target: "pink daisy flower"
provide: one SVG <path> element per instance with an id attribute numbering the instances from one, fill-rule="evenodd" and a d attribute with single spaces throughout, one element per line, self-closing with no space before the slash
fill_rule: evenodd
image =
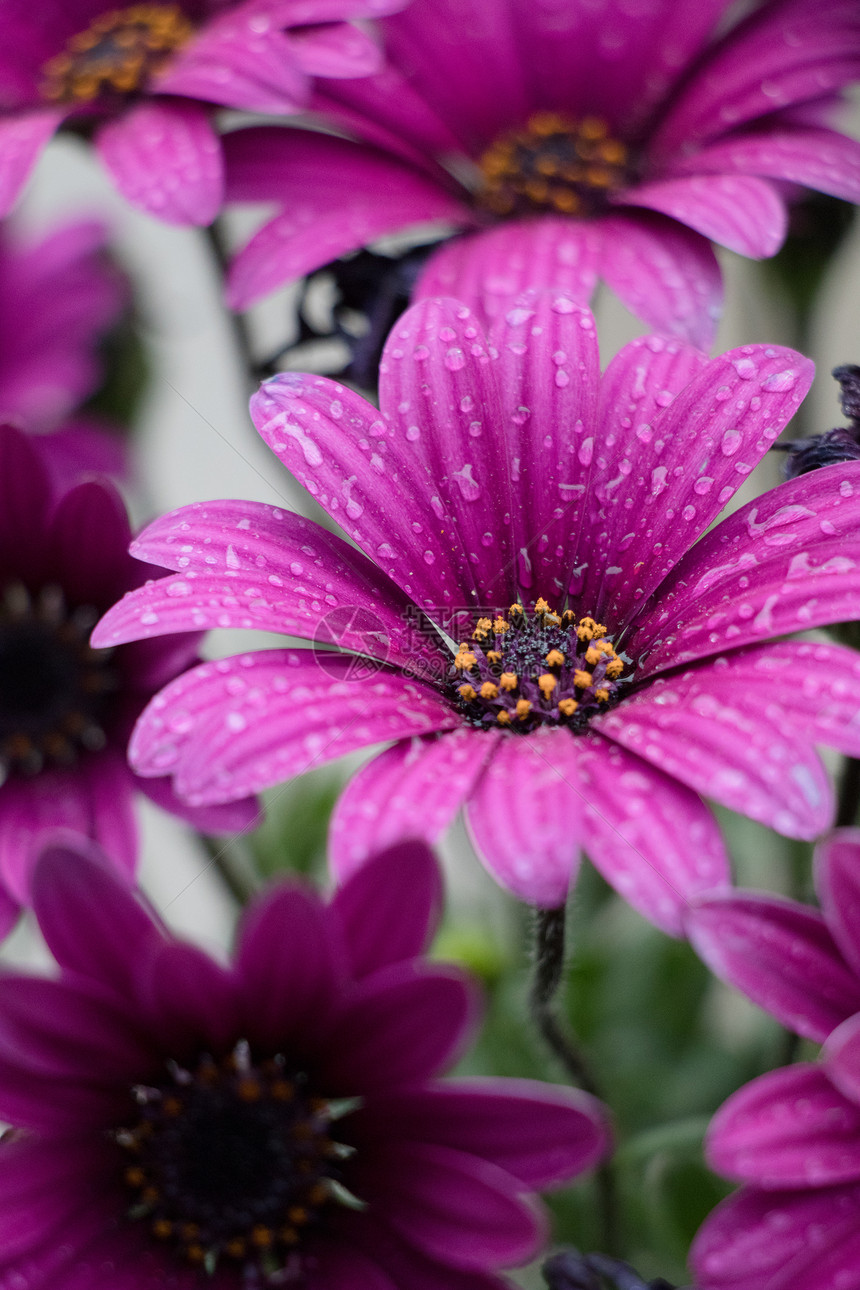
<path id="1" fill-rule="evenodd" d="M 822 912 L 786 899 L 755 892 L 719 895 L 695 903 L 687 921 L 691 938 L 708 965 L 793 1030 L 824 1045 L 820 1063 L 802 1063 L 768 1073 L 735 1093 L 718 1112 L 708 1132 L 707 1155 L 714 1170 L 746 1185 L 709 1215 L 694 1243 L 691 1260 L 701 1290 L 853 1290 L 860 1285 L 860 885 L 860 830 L 839 830 L 816 850 L 815 876 Z"/>
<path id="2" fill-rule="evenodd" d="M 316 648 L 265 650 L 206 664 L 166 687 L 144 711 L 129 747 L 138 774 L 173 776 L 178 795 L 196 804 L 231 800 L 363 747 L 392 743 L 353 778 L 335 810 L 331 836 L 333 863 L 342 876 L 400 836 L 439 837 L 463 804 L 477 852 L 499 882 L 525 900 L 550 908 L 563 903 L 582 849 L 630 902 L 664 929 L 679 935 L 687 899 L 730 880 L 721 836 L 700 792 L 789 836 L 814 837 L 832 820 L 832 792 L 812 741 L 860 753 L 860 684 L 853 652 L 830 645 L 821 664 L 803 643 L 767 644 L 768 638 L 854 616 L 860 594 L 860 462 L 821 470 L 779 487 L 706 531 L 795 411 L 812 377 L 810 360 L 778 346 L 747 346 L 712 360 L 681 342 L 650 336 L 627 345 L 601 376 L 593 317 L 563 294 L 524 298 L 486 337 L 469 310 L 455 301 L 424 301 L 406 313 L 389 336 L 381 368 L 380 411 L 337 382 L 290 373 L 266 382 L 252 401 L 252 416 L 265 441 L 361 550 L 295 514 L 245 501 L 203 503 L 178 510 L 149 526 L 131 549 L 177 573 L 135 590 L 107 614 L 92 636 L 99 646 L 211 626 L 254 627 L 313 639 Z"/>
<path id="3" fill-rule="evenodd" d="M 293 113 L 305 106 L 314 77 L 351 77 L 377 70 L 381 60 L 376 43 L 350 20 L 392 12 L 403 0 L 156 0 L 152 3 L 113 5 L 106 0 L 3 0 L 3 46 L 0 52 L 0 214 L 9 212 L 39 155 L 59 125 L 95 133 L 95 145 L 118 190 L 133 204 L 171 223 L 206 225 L 215 218 L 223 201 L 223 164 L 219 139 L 212 122 L 213 108 L 224 107 L 269 114 Z"/>
<path id="4" fill-rule="evenodd" d="M 753 259 L 775 254 L 786 236 L 786 195 L 796 183 L 852 200 L 860 199 L 860 145 L 827 125 L 842 88 L 860 76 L 860 11 L 855 0 L 770 0 L 754 4 L 744 20 L 727 25 L 728 0 L 587 3 L 583 0 L 478 0 L 465 8 L 454 0 L 414 0 L 405 10 L 382 22 L 387 68 L 366 80 L 321 87 L 312 105 L 342 138 L 269 127 L 239 132 L 227 138 L 229 199 L 280 202 L 284 210 L 258 232 L 234 263 L 231 290 L 232 305 L 242 309 L 269 291 L 381 236 L 427 221 L 442 220 L 470 234 L 446 243 L 430 258 L 416 296 L 455 295 L 491 318 L 527 287 L 566 287 L 586 304 L 599 276 L 650 326 L 709 348 L 721 305 L 721 282 L 711 240 Z"/>
<path id="5" fill-rule="evenodd" d="M 176 941 L 107 868 L 94 846 L 80 840 L 49 848 L 35 871 L 34 903 L 43 933 L 62 970 L 59 981 L 7 974 L 0 982 L 0 1115 L 18 1127 L 0 1146 L 0 1277 L 35 1290 L 191 1290 L 204 1282 L 218 1290 L 294 1284 L 316 1290 L 504 1290 L 494 1270 L 529 1261 L 547 1240 L 546 1218 L 531 1192 L 567 1181 L 597 1163 L 609 1147 L 603 1107 L 586 1093 L 523 1079 L 438 1080 L 473 1035 L 477 1011 L 474 987 L 457 969 L 422 958 L 439 913 L 441 883 L 430 852 L 409 842 L 377 857 L 325 905 L 306 887 L 281 883 L 245 912 L 232 965 L 222 967 L 193 946 Z"/>
<path id="6" fill-rule="evenodd" d="M 0 427 L 0 933 L 5 933 L 29 897 L 32 865 L 44 835 L 62 825 L 101 840 L 123 873 L 134 871 L 138 841 L 132 804 L 136 790 L 206 831 L 231 831 L 249 826 L 257 815 L 254 802 L 245 800 L 228 807 L 193 809 L 175 798 L 167 780 L 141 779 L 128 769 L 124 750 L 135 719 L 154 692 L 198 660 L 196 635 L 185 635 L 172 641 L 104 650 L 90 649 L 87 636 L 101 613 L 148 571 L 126 554 L 131 534 L 123 503 L 107 483 L 85 482 L 63 492 L 53 492 L 36 441 L 9 427 Z"/>

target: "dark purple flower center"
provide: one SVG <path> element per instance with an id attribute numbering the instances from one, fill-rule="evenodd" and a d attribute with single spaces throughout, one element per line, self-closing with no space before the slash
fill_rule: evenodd
<path id="1" fill-rule="evenodd" d="M 303 1237 L 319 1224 L 323 1209 L 334 1202 L 361 1207 L 342 1184 L 340 1165 L 353 1151 L 331 1137 L 332 1121 L 356 1108 L 354 1103 L 337 1103 L 311 1095 L 306 1075 L 290 1070 L 282 1055 L 254 1063 L 247 1043 L 241 1041 L 220 1062 L 205 1053 L 191 1070 L 171 1061 L 165 1081 L 133 1089 L 140 1115 L 136 1123 L 114 1134 L 126 1156 L 125 1181 L 133 1193 L 130 1217 L 146 1220 L 155 1239 L 172 1245 L 181 1258 L 212 1272 L 221 1259 L 240 1264 L 250 1282 L 298 1264 Z"/>
<path id="2" fill-rule="evenodd" d="M 606 628 L 590 617 L 578 618 L 569 610 L 560 615 L 552 611 L 546 601 L 539 598 L 531 615 L 519 604 L 512 605 L 506 615 L 479 618 L 470 641 L 461 642 L 448 679 L 448 692 L 472 724 L 485 728 L 499 725 L 517 733 L 527 733 L 542 724 L 565 724 L 578 733 L 584 731 L 590 718 L 605 710 L 618 698 L 619 680 L 625 664 L 606 635 Z"/>
<path id="3" fill-rule="evenodd" d="M 548 211 L 573 216 L 590 216 L 604 208 L 610 195 L 628 185 L 630 178 L 628 149 L 623 143 L 611 137 L 605 121 L 594 117 L 585 117 L 579 120 L 553 112 L 541 112 L 530 117 L 524 128 L 500 135 L 482 155 L 478 162 L 483 182 L 476 195 L 479 205 L 500 216 L 513 216 Z"/>
<path id="4" fill-rule="evenodd" d="M 104 725 L 111 694 L 117 689 L 117 679 L 111 664 L 113 650 L 92 650 L 87 641 L 100 612 L 92 606 L 67 607 L 62 590 L 51 584 L 33 594 L 16 581 L 5 586 L 0 601 L 0 782 L 12 771 L 34 776 L 48 763 L 64 766 L 73 765 L 81 751 L 96 751 L 106 744 Z"/>
<path id="5" fill-rule="evenodd" d="M 95 19 L 86 30 L 71 37 L 62 52 L 49 60 L 43 67 L 42 97 L 51 103 L 66 104 L 84 104 L 106 96 L 127 95 L 145 87 L 147 80 L 162 68 L 168 57 L 192 36 L 193 27 L 179 6 L 172 4 L 142 4 L 107 11 Z"/>

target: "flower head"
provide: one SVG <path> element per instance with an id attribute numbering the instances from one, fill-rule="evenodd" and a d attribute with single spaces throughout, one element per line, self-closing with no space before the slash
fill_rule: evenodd
<path id="1" fill-rule="evenodd" d="M 10 975 L 0 981 L 0 1114 L 20 1128 L 0 1146 L 5 1271 L 34 1287 L 110 1284 L 111 1290 L 198 1286 L 204 1269 L 219 1289 L 299 1284 L 310 1290 L 421 1285 L 430 1290 L 503 1290 L 494 1269 L 528 1261 L 545 1239 L 545 1217 L 528 1192 L 565 1181 L 598 1162 L 609 1144 L 602 1107 L 587 1094 L 518 1079 L 438 1080 L 473 1031 L 476 1001 L 469 980 L 456 970 L 421 958 L 439 910 L 439 874 L 426 847 L 408 842 L 378 857 L 324 905 L 308 888 L 282 883 L 245 913 L 233 965 L 224 969 L 195 948 L 174 940 L 104 865 L 93 845 L 80 841 L 50 848 L 36 868 L 35 907 L 44 935 L 63 971 L 58 982 Z M 10 1219 L 39 1193 L 38 1220 L 21 1228 Z"/>
<path id="2" fill-rule="evenodd" d="M 798 1285 L 850 1285 L 860 1252 L 860 858 L 860 831 L 838 830 L 817 849 L 814 875 L 823 912 L 759 892 L 740 892 L 696 901 L 688 917 L 691 939 L 711 967 L 796 1032 L 824 1044 L 821 1061 L 775 1070 L 751 1082 L 727 1100 L 712 1122 L 706 1144 L 710 1164 L 717 1172 L 746 1185 L 708 1217 L 693 1246 L 692 1261 L 701 1290 L 791 1290 Z"/>
<path id="3" fill-rule="evenodd" d="M 58 493 L 53 491 L 37 443 L 10 427 L 0 427 L 0 899 L 4 932 L 20 904 L 29 901 L 32 864 L 43 834 L 61 825 L 102 840 L 122 869 L 132 871 L 136 860 L 136 831 L 132 809 L 134 790 L 139 789 L 170 810 L 216 832 L 249 826 L 255 814 L 251 801 L 201 814 L 176 801 L 166 781 L 140 781 L 126 766 L 125 747 L 135 719 L 154 691 L 198 660 L 194 635 L 152 645 L 94 651 L 87 642 L 94 622 L 124 590 L 137 584 L 145 570 L 127 555 L 130 531 L 123 504 L 109 485 L 90 481 Z"/>
<path id="4" fill-rule="evenodd" d="M 424 301 L 405 314 L 388 341 L 382 367 L 380 411 L 334 381 L 289 373 L 265 383 L 251 407 L 263 439 L 362 550 L 281 509 L 239 501 L 188 506 L 149 526 L 133 549 L 177 573 L 135 591 L 105 617 L 93 637 L 103 647 L 143 636 L 221 625 L 267 628 L 314 639 L 315 648 L 253 652 L 190 671 L 156 697 L 142 716 L 129 749 L 139 774 L 173 774 L 178 793 L 197 803 L 229 800 L 356 749 L 394 741 L 350 782 L 334 813 L 331 842 L 336 869 L 348 873 L 378 846 L 415 833 L 436 839 L 464 803 L 476 850 L 500 882 L 526 900 L 550 907 L 563 902 L 582 848 L 628 899 L 667 930 L 678 932 L 688 897 L 728 881 L 726 853 L 700 792 L 792 836 L 813 837 L 831 821 L 831 789 L 809 739 L 859 749 L 854 716 L 859 681 L 854 654 L 834 646 L 767 642 L 769 638 L 856 613 L 860 467 L 855 463 L 816 472 L 771 491 L 702 536 L 794 412 L 811 378 L 811 363 L 780 346 L 747 346 L 710 361 L 683 343 L 650 336 L 626 347 L 600 376 L 593 318 L 560 292 L 527 297 L 485 336 L 470 311 L 453 301 Z"/>
<path id="5" fill-rule="evenodd" d="M 322 88 L 313 105 L 340 137 L 267 128 L 236 132 L 228 141 L 228 195 L 235 200 L 280 201 L 284 208 L 237 257 L 232 276 L 232 303 L 241 308 L 271 289 L 388 233 L 437 219 L 466 232 L 433 255 L 418 285 L 417 296 L 457 295 L 486 318 L 501 312 L 526 287 L 565 287 L 586 303 L 599 276 L 650 326 L 709 347 L 721 301 L 720 277 L 710 240 L 753 258 L 774 255 L 786 235 L 785 180 L 856 201 L 860 195 L 860 145 L 826 125 L 842 88 L 860 74 L 860 20 L 853 0 L 778 0 L 750 5 L 744 19 L 722 30 L 728 0 L 685 6 L 669 0 L 634 6 L 615 0 L 597 6 L 581 0 L 483 0 L 466 8 L 450 0 L 415 0 L 402 12 L 382 21 L 387 67 L 364 81 Z"/>
<path id="6" fill-rule="evenodd" d="M 0 210 L 9 211 L 45 144 L 61 124 L 95 131 L 96 146 L 115 184 L 130 202 L 167 221 L 182 224 L 209 224 L 223 201 L 223 166 L 219 139 L 211 122 L 213 109 L 220 106 L 270 114 L 300 111 L 310 95 L 313 78 L 361 76 L 378 69 L 381 59 L 375 42 L 350 20 L 392 12 L 402 0 L 157 0 L 153 3 L 115 5 L 106 0 L 72 0 L 62 5 L 32 5 L 23 0 L 7 0 L 3 13 L 5 41 L 0 56 L 0 80 L 3 84 L 0 123 Z"/>

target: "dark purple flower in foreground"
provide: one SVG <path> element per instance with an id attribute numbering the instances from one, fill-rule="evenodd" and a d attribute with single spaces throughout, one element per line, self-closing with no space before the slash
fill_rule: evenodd
<path id="1" fill-rule="evenodd" d="M 529 902 L 552 907 L 564 901 L 582 849 L 630 902 L 665 929 L 679 934 L 689 896 L 728 883 L 728 866 L 719 831 L 699 792 L 791 836 L 815 837 L 831 822 L 832 790 L 812 742 L 860 752 L 860 677 L 853 652 L 837 647 L 763 641 L 856 614 L 860 603 L 860 463 L 819 471 L 763 495 L 704 533 L 788 421 L 811 380 L 811 362 L 779 346 L 747 346 L 712 360 L 680 342 L 651 336 L 627 346 L 600 376 L 594 320 L 564 294 L 526 297 L 485 336 L 469 311 L 455 301 L 422 301 L 397 322 L 382 359 L 379 411 L 344 386 L 320 377 L 286 373 L 264 384 L 251 406 L 264 440 L 360 549 L 293 513 L 244 501 L 200 503 L 151 524 L 132 549 L 177 573 L 138 589 L 108 613 L 92 639 L 102 645 L 194 628 L 253 627 L 314 639 L 315 649 L 270 649 L 206 664 L 169 685 L 143 713 L 129 750 L 139 774 L 173 774 L 179 795 L 198 805 L 242 796 L 360 748 L 395 741 L 353 778 L 335 810 L 330 843 L 337 872 L 349 873 L 377 848 L 407 836 L 439 837 L 463 804 L 476 848 L 499 882 Z"/>
<path id="2" fill-rule="evenodd" d="M 822 913 L 792 901 L 756 892 L 739 892 L 695 902 L 688 921 L 691 938 L 708 965 L 793 1030 L 825 1045 L 820 1063 L 802 1063 L 768 1073 L 735 1093 L 718 1112 L 707 1135 L 707 1156 L 714 1170 L 746 1185 L 716 1209 L 706 1221 L 693 1246 L 692 1263 L 700 1290 L 855 1290 L 860 1284 L 860 830 L 838 830 L 816 850 L 815 875 Z"/>
<path id="3" fill-rule="evenodd" d="M 223 201 L 223 163 L 219 138 L 212 123 L 213 108 L 224 107 L 277 115 L 301 110 L 310 95 L 313 78 L 361 76 L 380 67 L 380 51 L 368 34 L 348 20 L 392 12 L 403 0 L 183 0 L 125 5 L 99 0 L 3 0 L 3 44 L 0 50 L 0 213 L 8 213 L 46 143 L 60 125 L 95 132 L 95 145 L 115 184 L 129 201 L 164 220 L 181 224 L 208 224 L 217 214 Z"/>
<path id="4" fill-rule="evenodd" d="M 473 1034 L 477 1003 L 469 981 L 458 970 L 421 957 L 440 912 L 440 883 L 433 857 L 421 844 L 405 843 L 376 858 L 325 905 L 305 886 L 282 884 L 252 906 L 243 919 L 234 961 L 228 969 L 168 934 L 82 842 L 49 849 L 36 870 L 33 902 L 47 943 L 63 969 L 59 982 L 11 975 L 0 979 L 0 1116 L 20 1128 L 0 1146 L 0 1280 L 32 1290 L 188 1290 L 206 1283 L 218 1290 L 284 1285 L 326 1290 L 505 1290 L 494 1270 L 528 1261 L 544 1244 L 547 1222 L 529 1192 L 568 1180 L 597 1163 L 609 1146 L 601 1104 L 582 1092 L 522 1079 L 437 1080 Z"/>
<path id="5" fill-rule="evenodd" d="M 140 779 L 126 766 L 125 749 L 134 721 L 153 693 L 198 660 L 196 634 L 118 649 L 92 650 L 87 640 L 101 612 L 148 572 L 126 554 L 131 534 L 123 503 L 109 485 L 90 481 L 54 495 L 36 442 L 10 427 L 0 427 L 0 932 L 7 930 L 20 904 L 28 901 L 32 864 L 42 836 L 62 825 L 101 840 L 123 872 L 134 870 L 138 842 L 132 806 L 136 789 L 204 830 L 229 831 L 249 826 L 255 816 L 254 803 L 245 800 L 227 808 L 190 809 L 174 797 L 167 780 Z"/>
<path id="6" fill-rule="evenodd" d="M 650 326 L 709 348 L 721 302 L 720 276 L 710 240 L 754 259 L 775 254 L 785 238 L 787 185 L 800 184 L 855 201 L 860 197 L 860 144 L 828 127 L 841 90 L 860 75 L 860 9 L 855 0 L 775 0 L 753 4 L 746 18 L 725 29 L 728 0 L 589 3 L 585 0 L 417 0 L 381 23 L 388 66 L 370 79 L 321 87 L 312 106 L 344 138 L 270 127 L 239 132 L 227 139 L 229 199 L 280 202 L 284 208 L 239 255 L 232 273 L 231 302 L 241 308 L 283 283 L 387 234 L 435 219 L 469 232 L 432 256 L 418 288 L 418 296 L 455 295 L 491 318 L 527 287 L 562 287 L 586 304 L 599 276 Z"/>

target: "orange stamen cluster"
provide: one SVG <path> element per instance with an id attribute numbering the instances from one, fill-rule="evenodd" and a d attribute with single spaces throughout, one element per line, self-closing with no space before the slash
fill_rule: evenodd
<path id="1" fill-rule="evenodd" d="M 584 730 L 590 718 L 607 708 L 616 697 L 625 664 L 606 635 L 606 627 L 588 616 L 577 619 L 573 612 L 555 613 L 544 599 L 538 599 L 530 615 L 521 604 L 512 605 L 506 615 L 478 618 L 470 640 L 461 642 L 454 659 L 449 682 L 450 694 L 472 724 L 485 728 L 500 726 L 524 734 L 541 724 L 568 724 L 576 733 Z"/>
<path id="2" fill-rule="evenodd" d="M 137 1123 L 114 1134 L 127 1159 L 124 1180 L 133 1193 L 130 1217 L 146 1220 L 156 1241 L 170 1243 L 181 1257 L 211 1274 L 222 1260 L 239 1263 L 251 1278 L 286 1266 L 307 1231 L 317 1223 L 322 1208 L 335 1201 L 361 1208 L 340 1181 L 337 1163 L 352 1154 L 352 1148 L 331 1139 L 331 1122 L 351 1109 L 309 1095 L 305 1076 L 289 1071 L 281 1054 L 254 1064 L 247 1044 L 242 1040 L 219 1062 L 205 1053 L 190 1070 L 169 1062 L 169 1078 L 153 1086 L 137 1086 L 133 1091 L 140 1111 Z"/>
<path id="3" fill-rule="evenodd" d="M 628 150 L 624 144 L 610 136 L 606 123 L 599 118 L 585 117 L 580 120 L 554 112 L 540 112 L 530 117 L 523 129 L 503 134 L 492 143 L 478 161 L 483 181 L 478 193 L 478 202 L 496 215 L 507 216 L 548 210 L 571 216 L 588 216 L 605 205 L 608 195 L 627 186 L 630 178 Z"/>
<path id="4" fill-rule="evenodd" d="M 71 37 L 62 52 L 48 61 L 43 68 L 42 97 L 49 102 L 60 104 L 85 104 L 105 96 L 130 94 L 145 87 L 150 77 L 160 71 L 169 56 L 188 41 L 194 30 L 181 8 L 174 4 L 141 4 L 122 9 L 109 10 L 94 20 L 86 30 Z"/>

